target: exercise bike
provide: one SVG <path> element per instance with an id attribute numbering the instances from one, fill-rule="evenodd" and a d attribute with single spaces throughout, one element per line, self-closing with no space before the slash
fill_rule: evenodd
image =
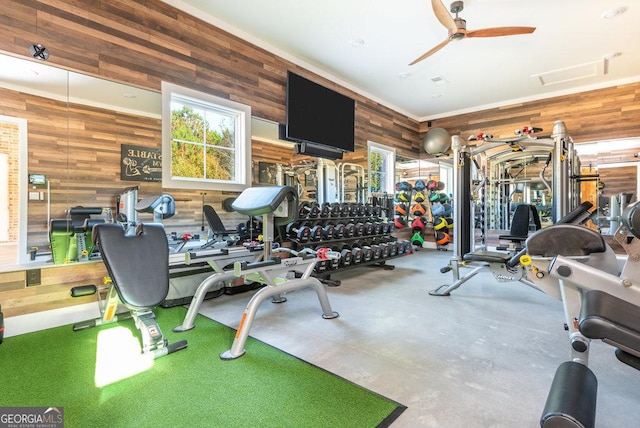
<path id="1" fill-rule="evenodd" d="M 615 356 L 620 361 L 640 371 L 640 202 L 636 202 L 623 210 L 620 226 L 613 237 L 627 252 L 628 258 L 620 271 L 616 257 L 601 235 L 588 228 L 565 224 L 543 229 L 530 237 L 526 242 L 526 255 L 520 260 L 535 286 L 562 301 L 565 315 L 565 329 L 569 332 L 570 360 L 561 364 L 555 374 L 540 422 L 542 427 L 595 427 L 597 387 L 596 375 L 588 368 L 589 348 L 591 339 L 599 339 L 615 348 Z"/>

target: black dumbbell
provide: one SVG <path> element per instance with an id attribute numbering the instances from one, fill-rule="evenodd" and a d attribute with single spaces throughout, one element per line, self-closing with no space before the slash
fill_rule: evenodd
<path id="1" fill-rule="evenodd" d="M 331 204 L 331 211 L 330 216 L 333 217 L 341 217 L 341 203 L 335 202 Z"/>
<path id="2" fill-rule="evenodd" d="M 322 221 L 316 221 L 310 228 L 310 235 L 309 239 L 312 241 L 317 241 L 322 239 L 322 234 L 324 222 Z"/>
<path id="3" fill-rule="evenodd" d="M 378 235 L 382 233 L 382 222 L 378 221 L 374 221 L 376 222 L 373 222 L 373 233 L 374 235 Z"/>
<path id="4" fill-rule="evenodd" d="M 362 249 L 358 246 L 354 245 L 351 246 L 352 259 L 351 263 L 354 264 L 358 264 L 362 262 L 363 260 L 363 253 Z"/>
<path id="5" fill-rule="evenodd" d="M 373 223 L 367 220 L 364 224 L 363 230 L 362 231 L 362 235 L 363 235 L 367 236 L 372 234 L 373 232 Z"/>
<path id="6" fill-rule="evenodd" d="M 347 244 L 342 243 L 338 243 L 333 246 L 334 251 L 340 252 L 341 256 L 339 260 L 340 267 L 347 267 L 351 265 L 352 261 L 352 253 L 350 249 Z"/>
<path id="7" fill-rule="evenodd" d="M 345 226 L 343 223 L 339 223 L 335 225 L 333 233 L 333 239 L 340 239 L 344 237 L 345 235 Z"/>
<path id="8" fill-rule="evenodd" d="M 304 223 L 300 224 L 296 222 L 291 222 L 286 227 L 286 232 L 289 239 L 296 240 L 301 243 L 304 243 L 310 241 L 311 228 Z"/>
<path id="9" fill-rule="evenodd" d="M 334 239 L 333 238 L 335 227 L 334 225 L 329 223 L 330 224 L 325 224 L 322 229 L 322 238 L 328 240 Z"/>
<path id="10" fill-rule="evenodd" d="M 362 251 L 362 262 L 364 263 L 372 261 L 373 257 L 373 252 L 372 247 L 371 247 L 367 245 L 364 245 L 361 247 Z"/>
<path id="11" fill-rule="evenodd" d="M 311 210 L 311 206 L 310 202 L 305 201 L 300 204 L 298 208 L 298 218 L 301 219 L 305 219 L 309 217 L 309 214 Z"/>
<path id="12" fill-rule="evenodd" d="M 388 258 L 390 255 L 390 246 L 388 243 L 384 242 L 383 242 L 379 244 L 379 246 L 381 250 L 381 258 Z"/>
<path id="13" fill-rule="evenodd" d="M 349 222 L 345 225 L 344 232 L 344 237 L 346 238 L 350 238 L 354 236 L 355 236 L 355 224 L 351 222 Z"/>
<path id="14" fill-rule="evenodd" d="M 375 260 L 379 260 L 381 257 L 382 250 L 380 245 L 376 244 L 372 244 L 374 245 L 371 245 L 372 253 L 372 259 Z"/>
<path id="15" fill-rule="evenodd" d="M 325 202 L 319 207 L 319 211 L 320 217 L 329 217 L 331 213 L 331 204 L 327 202 Z"/>

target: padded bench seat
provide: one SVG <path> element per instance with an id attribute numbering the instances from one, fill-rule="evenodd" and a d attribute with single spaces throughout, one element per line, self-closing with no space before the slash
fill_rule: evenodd
<path id="1" fill-rule="evenodd" d="M 483 250 L 479 250 L 470 253 L 464 254 L 463 259 L 466 262 L 475 262 L 498 263 L 505 263 L 510 260 L 512 256 L 508 253 L 504 253 L 500 252 Z"/>
<path id="2" fill-rule="evenodd" d="M 272 213 L 278 214 L 276 211 L 283 201 L 288 198 L 292 200 L 297 198 L 296 190 L 290 186 L 266 186 L 264 187 L 255 187 L 246 189 L 232 202 L 232 209 L 239 213 L 250 216 L 255 216 Z"/>
<path id="3" fill-rule="evenodd" d="M 626 301 L 620 299 L 600 290 L 590 290 L 583 294 L 579 326 L 580 331 L 587 337 L 594 339 L 601 339 L 605 342 L 620 349 L 615 353 L 620 360 L 636 368 L 640 368 L 640 334 L 640 308 Z"/>

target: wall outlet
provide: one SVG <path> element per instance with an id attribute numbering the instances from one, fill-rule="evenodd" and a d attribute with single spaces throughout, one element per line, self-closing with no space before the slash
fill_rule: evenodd
<path id="1" fill-rule="evenodd" d="M 26 270 L 26 285 L 28 286 L 32 286 L 41 285 L 41 270 L 39 269 L 29 269 L 31 270 Z"/>

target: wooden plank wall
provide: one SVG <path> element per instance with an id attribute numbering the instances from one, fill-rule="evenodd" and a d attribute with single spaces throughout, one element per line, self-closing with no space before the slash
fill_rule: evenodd
<path id="1" fill-rule="evenodd" d="M 281 123 L 285 120 L 285 91 L 287 70 L 293 71 L 356 99 L 356 145 L 366 146 L 367 139 L 393 146 L 413 157 L 419 153 L 418 122 L 272 54 L 157 0 L 141 1 L 92 1 L 91 6 L 72 0 L 8 0 L 3 3 L 3 12 L 0 18 L 0 49 L 23 56 L 27 54 L 27 46 L 37 40 L 50 50 L 49 63 L 93 75 L 158 91 L 163 80 L 240 102 L 251 106 L 253 115 Z"/>
<path id="2" fill-rule="evenodd" d="M 640 136 L 640 82 L 575 94 L 512 105 L 427 121 L 421 124 L 421 132 L 428 132 L 429 125 L 446 129 L 452 135 L 459 135 L 464 139 L 482 132 L 492 135 L 496 138 L 513 137 L 515 129 L 521 129 L 525 126 L 529 126 L 542 128 L 541 136 L 550 135 L 555 121 L 561 120 L 565 123 L 568 133 L 575 143 L 634 137 Z"/>
<path id="3" fill-rule="evenodd" d="M 52 266 L 40 269 L 40 285 L 27 286 L 26 271 L 22 270 L 9 272 L 0 272 L 0 301 L 2 305 L 2 311 L 6 317 L 21 315 L 92 302 L 97 300 L 95 295 L 72 298 L 69 290 L 76 285 L 94 285 L 99 286 L 103 284 L 103 279 L 107 274 L 105 265 L 101 262 L 87 262 L 72 265 Z"/>
<path id="4" fill-rule="evenodd" d="M 291 70 L 354 98 L 356 102 L 356 144 L 363 149 L 368 140 L 395 147 L 399 155 L 410 158 L 427 157 L 422 149 L 421 138 L 430 127 L 442 127 L 464 137 L 482 132 L 505 138 L 524 125 L 541 127 L 549 134 L 556 119 L 564 121 L 575 142 L 638 136 L 640 132 L 640 83 L 631 84 L 427 121 L 421 123 L 225 32 L 158 0 L 99 0 L 88 2 L 73 0 L 4 0 L 0 17 L 0 51 L 26 57 L 28 44 L 42 42 L 51 52 L 49 64 L 124 83 L 159 91 L 163 80 L 250 105 L 253 115 L 277 122 L 284 122 L 286 71 Z M 53 216 L 61 215 L 71 205 L 113 205 L 115 195 L 133 183 L 119 181 L 119 146 L 122 142 L 160 148 L 160 121 L 95 110 L 68 109 L 65 103 L 37 100 L 23 94 L 9 107 L 5 101 L 2 108 L 18 111 L 30 120 L 29 171 L 45 173 L 55 180 L 52 191 L 63 200 L 52 211 Z M 178 214 L 166 224 L 181 230 L 200 227 L 202 202 L 219 207 L 223 199 L 235 195 L 222 192 L 171 191 L 177 202 Z M 31 243 L 43 242 L 44 203 L 35 203 L 28 208 L 34 217 Z M 81 265 L 68 266 L 72 274 L 54 281 L 68 287 L 83 280 Z M 19 299 L 44 301 L 62 291 L 35 287 L 40 296 L 20 295 Z M 140 197 L 163 192 L 157 183 L 140 183 Z M 352 156 L 357 162 L 367 161 L 361 150 Z M 13 289 L 0 293 L 0 299 L 5 302 L 9 293 L 15 293 Z M 88 123 L 88 116 L 99 116 L 99 123 Z M 253 161 L 259 163 L 261 150 L 256 149 Z M 266 158 L 273 159 L 270 149 L 262 151 Z M 226 218 L 231 225 L 240 219 Z M 42 310 L 43 306 L 32 306 L 30 310 Z M 3 101 L 12 97 L 3 93 Z"/>

